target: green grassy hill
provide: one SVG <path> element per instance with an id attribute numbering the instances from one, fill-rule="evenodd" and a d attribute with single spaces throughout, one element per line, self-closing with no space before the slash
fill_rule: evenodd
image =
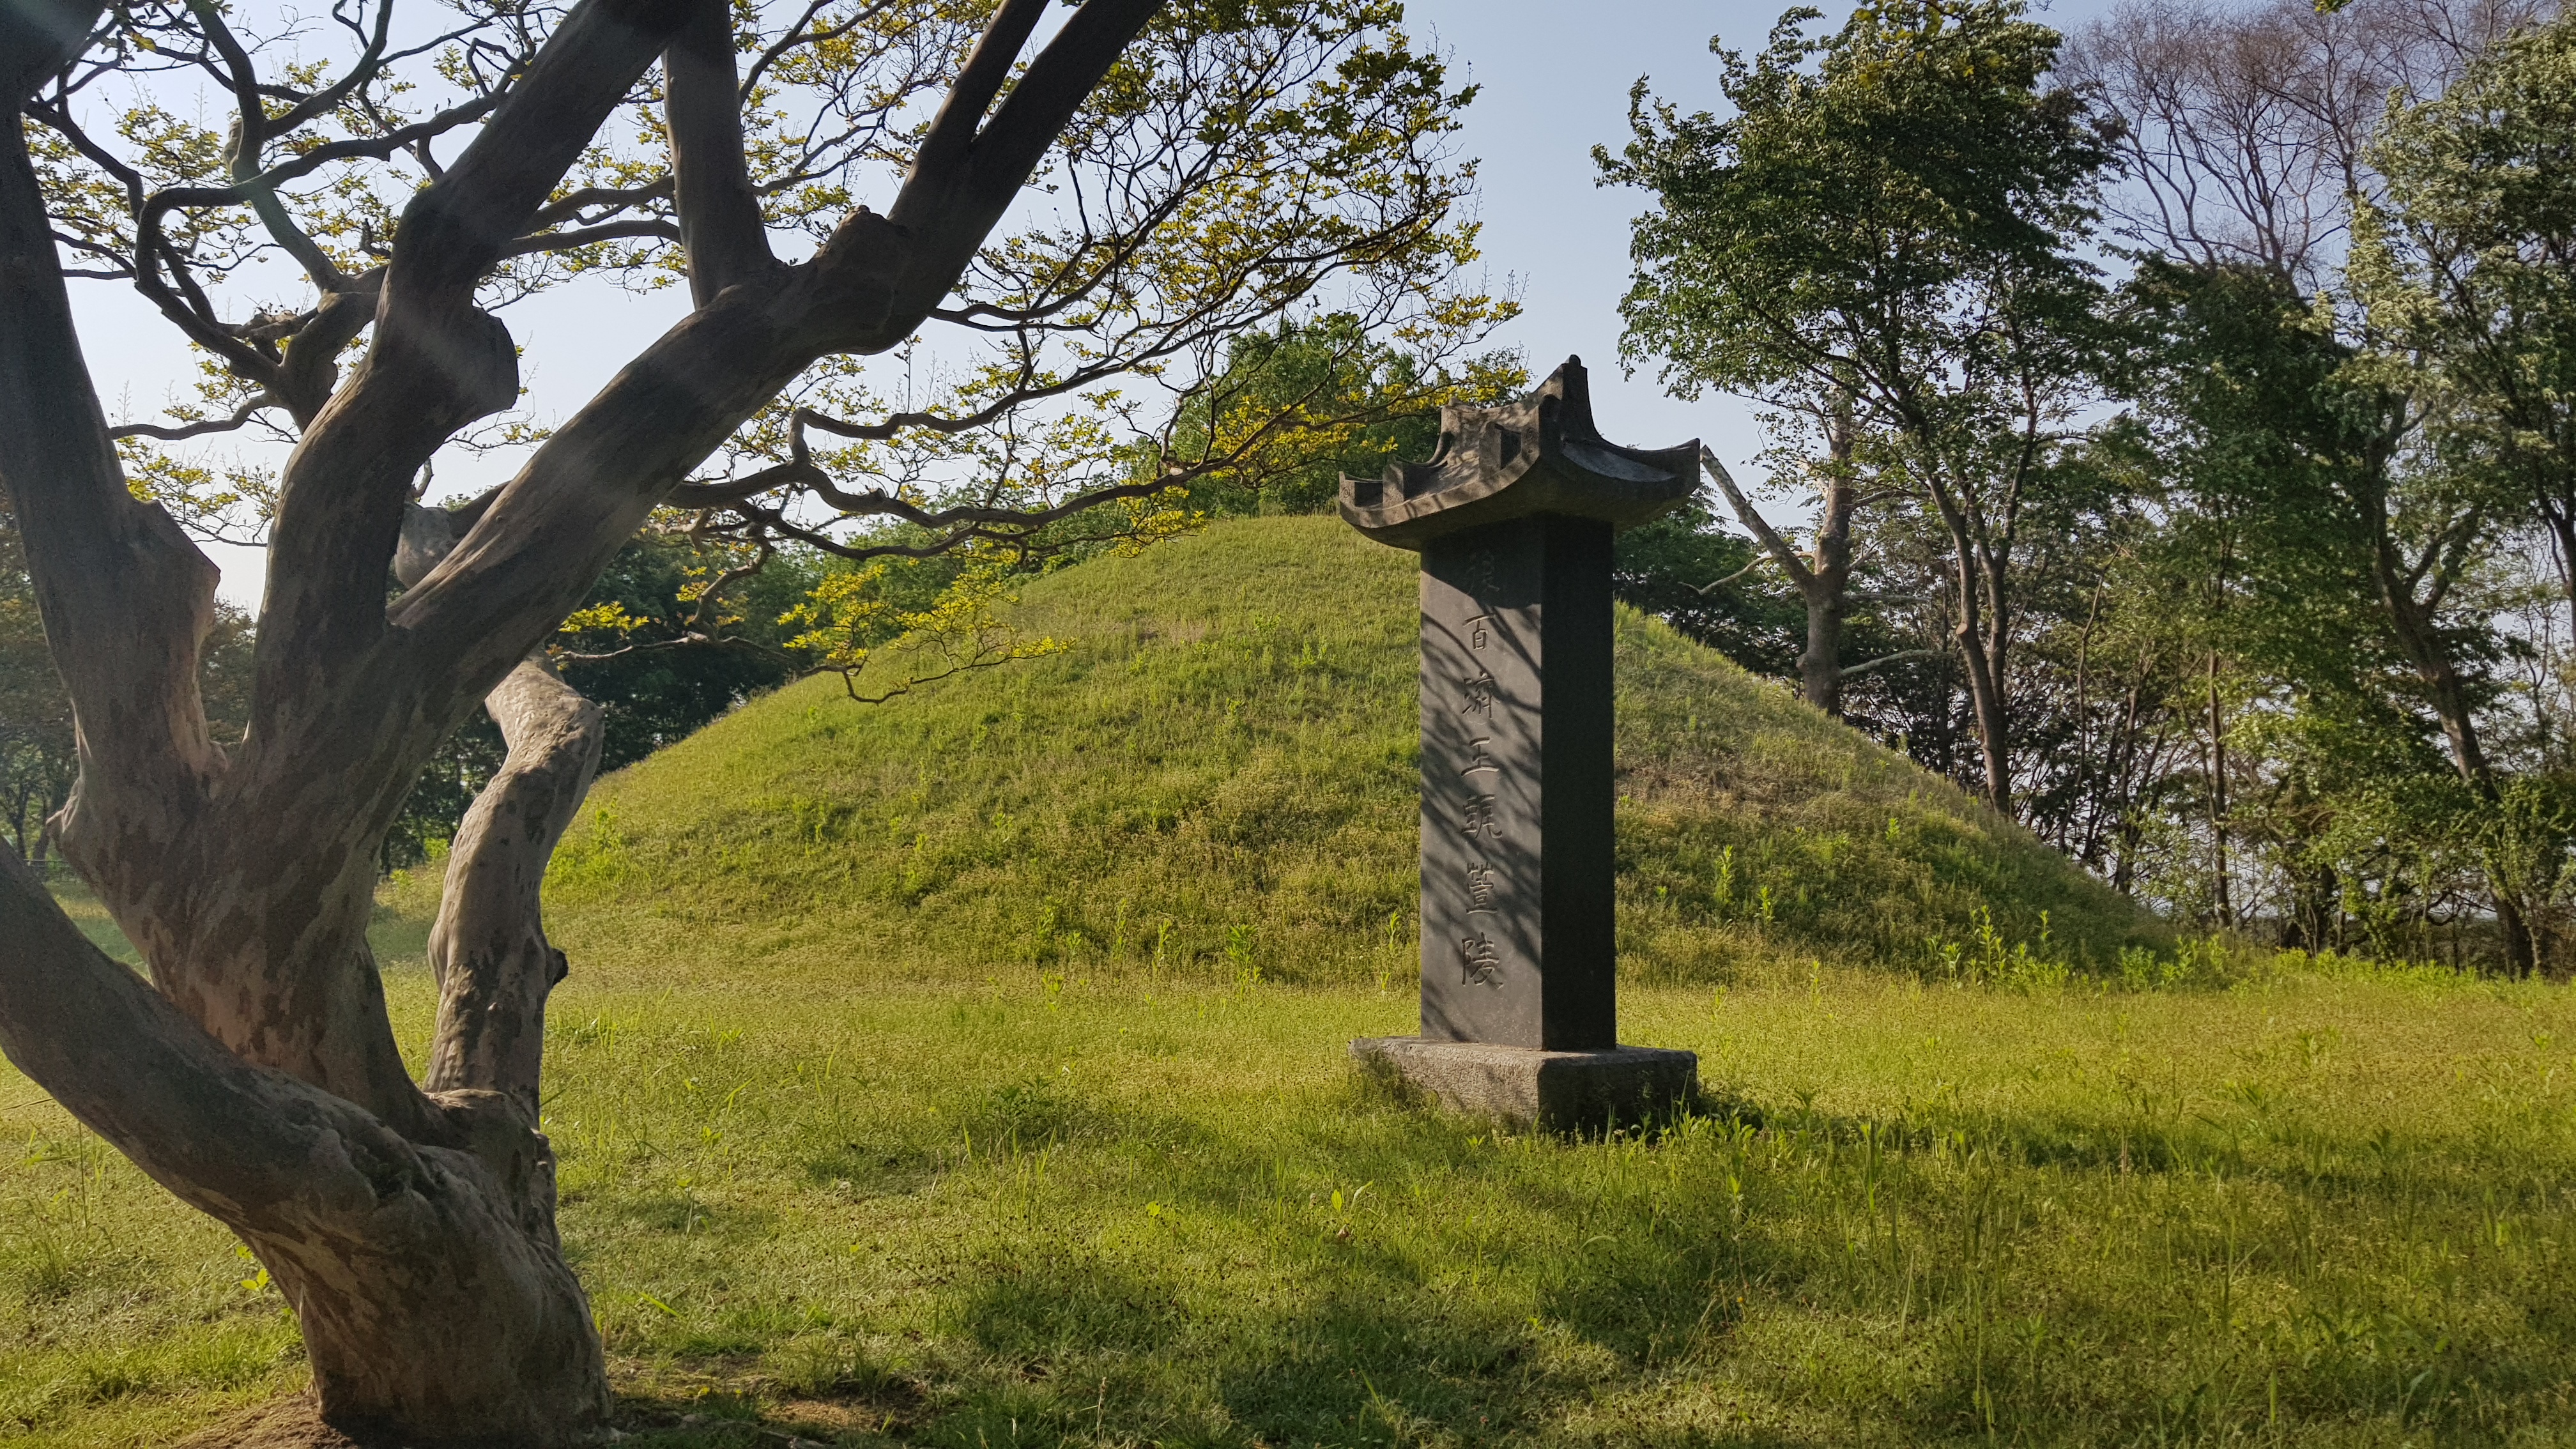
<path id="1" fill-rule="evenodd" d="M 722 943 L 730 960 L 825 970 L 947 975 L 984 966 L 1114 967 L 1315 982 L 1409 974 L 1416 900 L 1415 562 L 1325 517 L 1229 521 L 1186 540 L 1065 570 L 1027 587 L 1015 622 L 1064 642 L 1064 653 L 944 681 L 882 706 L 851 702 L 836 679 L 815 679 L 761 700 L 600 785 L 556 858 L 549 907 L 559 937 L 585 969 L 653 969 L 674 928 Z M 1748 969 L 1830 962 L 1943 972 L 2049 961 L 2106 969 L 2154 924 L 2029 836 L 1952 788 L 1655 622 L 1627 615 L 1618 626 L 1622 966 L 1637 981 L 1729 980 Z"/>
<path id="2" fill-rule="evenodd" d="M 543 1122 L 558 1155 L 563 1239 L 604 1335 L 625 1449 L 1361 1449 L 1785 1449 L 2282 1445 L 2316 1449 L 2576 1445 L 2576 996 L 2561 986 L 2249 951 L 2230 981 L 1926 981 L 1923 936 L 1969 941 L 1990 899 L 2001 938 L 2102 961 L 2139 922 L 2040 848 L 1918 773 L 1652 626 L 1624 625 L 1628 959 L 1639 974 L 1737 977 L 1736 990 L 1642 980 L 1622 993 L 1626 1039 L 1698 1052 L 1712 1112 L 1606 1141 L 1533 1136 L 1425 1109 L 1353 1071 L 1346 1043 L 1411 1025 L 1408 906 L 1412 871 L 1410 566 L 1327 522 L 1244 523 L 1030 588 L 1027 620 L 1070 641 L 1066 653 L 865 710 L 812 685 L 763 702 L 605 785 L 558 871 L 553 925 L 575 968 L 549 1001 Z M 0 1447 L 278 1446 L 264 1415 L 307 1381 L 293 1317 L 239 1247 L 0 1064 Z M 415 879 L 375 933 L 396 1040 L 420 1062 L 438 1006 Z M 65 891 L 87 930 L 113 936 L 93 901 Z"/>

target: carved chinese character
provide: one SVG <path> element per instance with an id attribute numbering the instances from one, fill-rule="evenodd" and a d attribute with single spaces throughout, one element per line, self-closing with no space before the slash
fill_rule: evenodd
<path id="1" fill-rule="evenodd" d="M 1495 558 L 1489 552 L 1477 552 L 1465 561 L 1461 581 L 1470 595 L 1489 594 L 1498 586 L 1498 568 Z"/>
<path id="2" fill-rule="evenodd" d="M 1490 713 L 1497 694 L 1497 683 L 1490 672 L 1482 672 L 1474 678 L 1460 682 L 1461 701 L 1459 708 L 1462 713 Z"/>
<path id="3" fill-rule="evenodd" d="M 1461 834 L 1470 839 L 1482 836 L 1499 839 L 1503 836 L 1498 797 L 1492 794 L 1481 794 L 1467 797 L 1462 806 Z"/>
<path id="4" fill-rule="evenodd" d="M 1502 967 L 1501 950 L 1499 944 L 1488 937 L 1478 935 L 1460 938 L 1461 985 L 1500 986 Z"/>
<path id="5" fill-rule="evenodd" d="M 1464 775 L 1482 771 L 1499 772 L 1501 767 L 1487 750 L 1491 742 L 1489 738 L 1478 738 L 1471 741 L 1469 759 L 1461 766 L 1460 773 Z"/>
<path id="6" fill-rule="evenodd" d="M 1489 640 L 1489 631 L 1490 615 L 1480 614 L 1466 621 L 1471 649 L 1480 651 L 1486 648 Z"/>
<path id="7" fill-rule="evenodd" d="M 1497 873 L 1490 865 L 1479 863 L 1468 868 L 1465 878 L 1468 897 L 1468 909 L 1470 913 L 1494 913 L 1497 909 L 1495 902 Z"/>

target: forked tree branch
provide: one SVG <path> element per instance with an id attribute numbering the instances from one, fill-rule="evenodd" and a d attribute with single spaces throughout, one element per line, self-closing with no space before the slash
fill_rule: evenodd
<path id="1" fill-rule="evenodd" d="M 861 209 L 848 216 L 812 261 L 771 271 L 757 286 L 730 287 L 661 338 L 541 447 L 444 564 L 394 605 L 390 617 L 417 651 L 410 667 L 425 676 L 497 681 L 577 603 L 587 581 L 697 463 L 815 359 L 833 352 L 882 352 L 908 338 L 959 277 L 1053 140 L 1120 54 L 1159 9 L 1162 0 L 1086 0 L 1030 66 L 961 162 L 918 165 L 885 218 Z M 998 14 L 987 36 L 998 56 L 1011 37 L 1003 23 L 1035 25 L 1017 0 Z"/>
<path id="2" fill-rule="evenodd" d="M 254 681 L 252 727 L 290 756 L 302 745 L 286 727 L 317 678 L 338 676 L 384 633 L 383 586 L 413 476 L 457 428 L 516 402 L 516 358 L 506 328 L 473 306 L 475 288 L 529 224 L 580 154 L 688 14 L 692 0 L 579 0 L 457 162 L 406 207 L 378 309 L 374 341 L 358 373 L 309 430 L 281 480 Z"/>
<path id="3" fill-rule="evenodd" d="M 1047 6 L 1046 0 L 1003 0 L 996 10 L 916 152 L 914 175 L 935 175 L 963 167 L 994 101 Z"/>
<path id="4" fill-rule="evenodd" d="M 198 681 L 199 648 L 211 625 L 216 571 L 162 510 L 128 493 L 80 349 L 44 222 L 42 197 L 13 111 L 0 132 L 0 472 L 21 529 L 40 613 L 80 728 L 80 784 L 54 824 L 63 847 L 153 966 L 161 994 L 208 1032 L 247 1057 L 335 1093 L 400 1131 L 431 1131 L 434 1114 L 405 1071 L 363 943 L 364 880 L 341 882 L 348 862 L 314 864 L 284 889 L 306 893 L 318 923 L 338 908 L 360 922 L 355 946 L 332 945 L 328 970 L 302 975 L 313 964 L 284 951 L 278 959 L 233 957 L 192 940 L 185 906 L 171 900 L 170 881 L 187 878 L 207 837 L 226 828 L 214 817 L 214 790 L 238 776 L 208 736 Z M 28 0 L 0 11 L 0 27 L 39 6 L 60 0 Z M 308 756 L 301 780 L 324 778 Z M 0 43 L 24 39 L 0 28 Z M 281 994 L 279 973 L 295 978 Z M 329 935 L 320 924 L 303 939 Z"/>
<path id="5" fill-rule="evenodd" d="M 431 1047 L 427 1084 L 432 1091 L 475 1089 L 503 1092 L 517 1101 L 532 1122 L 537 1115 L 546 1000 L 566 971 L 563 954 L 552 947 L 543 932 L 540 887 L 555 846 L 579 809 L 602 755 L 605 728 L 600 708 L 566 684 L 542 653 L 534 653 L 485 698 L 485 708 L 500 728 L 507 748 L 506 760 L 470 806 L 451 843 L 444 890 L 426 951 L 442 997 Z M 455 516 L 444 508 L 409 508 L 395 567 L 400 582 L 415 583 L 454 547 Z"/>
<path id="6" fill-rule="evenodd" d="M 1711 449 L 1703 445 L 1700 460 L 1703 469 L 1718 486 L 1738 518 L 1803 593 L 1812 587 L 1815 577 L 1813 570 L 1788 541 L 1780 535 L 1743 494 L 1728 470 Z"/>
<path id="7" fill-rule="evenodd" d="M 918 320 L 936 306 L 1042 160 L 1046 150 L 1164 0 L 1085 0 L 1029 65 L 989 121 L 974 129 L 1044 7 L 1039 0 L 1004 0 L 888 213 L 894 224 L 922 239 L 895 298 L 897 312 Z"/>

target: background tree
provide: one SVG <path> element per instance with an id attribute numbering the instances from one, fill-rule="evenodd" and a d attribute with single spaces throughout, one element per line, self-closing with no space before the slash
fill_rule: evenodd
<path id="1" fill-rule="evenodd" d="M 1795 663 L 1801 698 L 1832 717 L 1843 718 L 1845 681 L 1892 664 L 1937 656 L 1938 650 L 1879 651 L 1865 662 L 1847 666 L 1843 662 L 1850 609 L 1889 601 L 1886 596 L 1853 590 L 1855 570 L 1865 559 L 1855 552 L 1853 525 L 1864 509 L 1881 509 L 1906 497 L 1904 488 L 1872 487 L 1865 478 L 1858 426 L 1847 394 L 1836 388 L 1827 397 L 1828 410 L 1814 431 L 1821 435 L 1821 458 L 1791 441 L 1771 449 L 1781 466 L 1774 492 L 1797 494 L 1799 480 L 1813 483 L 1811 543 L 1803 553 L 1765 517 L 1713 451 L 1703 447 L 1700 465 L 1735 517 L 1760 547 L 1757 561 L 1774 565 L 1797 595 L 1805 614 L 1805 638 Z M 1775 415 L 1772 431 L 1782 431 Z"/>
<path id="2" fill-rule="evenodd" d="M 1186 451 L 1222 453 L 1230 462 L 1208 470 L 1185 489 L 1189 506 L 1215 515 L 1313 513 L 1337 508 L 1341 476 L 1376 476 L 1393 458 L 1426 459 L 1437 446 L 1441 406 L 1486 405 L 1516 396 L 1530 385 L 1527 370 L 1516 352 L 1497 351 L 1447 362 L 1410 353 L 1395 341 L 1376 336 L 1352 315 L 1333 315 L 1241 334 L 1229 343 L 1225 370 L 1188 407 L 1175 432 Z"/>
<path id="3" fill-rule="evenodd" d="M 2337 268 L 2349 225 L 2348 198 L 2375 195 L 2381 183 L 2369 150 L 2392 91 L 2431 97 L 2492 41 L 2555 10 L 2554 0 L 2366 0 L 2342 5 L 2280 0 L 2228 6 L 2200 0 L 2130 0 L 2071 39 L 2062 73 L 2123 123 L 2115 134 L 2124 184 L 2111 193 L 2108 211 L 2118 229 L 2171 260 L 2206 265 L 2249 265 L 2283 278 L 2301 295 L 2311 295 Z"/>
<path id="4" fill-rule="evenodd" d="M 2384 184 L 2361 206 L 2353 292 L 2375 325 L 2424 365 L 2411 369 L 2429 395 L 2430 429 L 2455 457 L 2499 472 L 2547 531 L 2563 586 L 2576 598 L 2576 180 L 2566 156 L 2576 125 L 2576 22 L 2565 19 L 2503 38 L 2467 62 L 2456 82 L 2415 104 L 2394 104 L 2366 154 Z"/>
<path id="5" fill-rule="evenodd" d="M 2445 245 L 2406 235 L 2391 139 L 2399 118 L 2488 64 L 2480 58 L 2556 8 L 2544 3 L 2430 4 L 2369 0 L 2327 10 L 2287 2 L 2223 9 L 2151 2 L 2125 5 L 2072 46 L 2068 71 L 2120 118 L 2126 178 L 2109 203 L 2122 230 L 2152 253 L 2129 292 L 2151 339 L 2125 383 L 2154 439 L 2141 475 L 2170 646 L 2205 662 L 2200 686 L 2176 679 L 2164 707 L 2179 722 L 2192 693 L 2202 697 L 2199 765 L 2176 753 L 2141 836 L 2168 840 L 2159 891 L 2186 910 L 2264 918 L 2287 939 L 2423 950 L 2431 922 L 2474 914 L 2504 960 L 2525 968 L 2546 953 L 2555 846 L 2529 803 L 2551 766 L 2529 741 L 2555 690 L 2546 657 L 2559 624 L 2529 612 L 2532 492 L 2517 506 L 2493 445 L 2472 440 L 2463 382 L 2472 354 L 2399 299 L 2396 278 Z M 2518 632 L 2498 624 L 2515 607 L 2533 621 Z"/>
<path id="6" fill-rule="evenodd" d="M 457 10 L 444 33 L 398 37 L 389 3 L 344 8 L 319 32 L 263 37 L 218 8 L 27 0 L 0 10 L 0 82 L 26 123 L 0 127 L 0 463 L 50 646 L 78 722 L 79 780 L 56 822 L 61 847 L 150 965 L 149 985 L 93 950 L 14 860 L 0 874 L 0 1043 L 20 1068 L 161 1183 L 240 1233 L 296 1307 L 323 1417 L 349 1431 L 412 1441 L 561 1442 L 596 1430 L 608 1410 L 600 1342 L 553 1230 L 552 1162 L 536 1118 L 544 998 L 566 967 L 539 924 L 537 883 L 601 753 L 600 711 L 565 685 L 543 647 L 658 507 L 756 555 L 789 539 L 855 562 L 1041 546 L 1087 516 L 1100 536 L 1151 535 L 1171 487 L 1229 458 L 1166 448 L 1172 416 L 1119 384 L 1189 393 L 1220 373 L 1226 338 L 1325 301 L 1372 327 L 1407 326 L 1417 354 L 1475 335 L 1496 309 L 1443 285 L 1472 247 L 1452 214 L 1470 179 L 1442 150 L 1463 95 L 1393 30 L 1393 6 L 1326 0 L 1207 6 L 1123 0 L 1046 4 L 826 4 L 764 18 L 703 0 L 612 0 Z M 414 503 L 432 461 L 518 399 L 516 345 L 494 309 L 536 289 L 581 278 L 685 281 L 693 308 L 560 425 L 523 427 L 510 481 L 452 509 Z M 443 998 L 422 1082 L 397 1052 L 365 934 L 380 846 L 424 764 L 478 706 L 495 718 L 508 754 L 458 829 L 428 953 Z M 209 431 L 260 427 L 294 443 L 281 465 L 229 491 L 273 503 L 245 731 L 218 738 L 200 684 L 216 574 L 174 518 L 227 516 L 173 446 Z M 161 423 L 110 424 L 89 381 L 67 301 L 65 274 L 131 283 L 210 363 L 205 394 Z M 941 385 L 883 397 L 855 358 L 900 350 L 931 322 L 961 339 Z M 211 130 L 153 99 L 201 82 L 231 111 Z"/>
<path id="7" fill-rule="evenodd" d="M 2023 509 L 2044 484 L 2092 363 L 2095 270 L 2079 257 L 2110 138 L 2071 91 L 2046 88 L 2059 38 L 2007 0 L 1961 5 L 1911 0 L 1859 10 L 1830 40 L 1803 33 L 1817 11 L 1789 11 L 1757 57 L 1724 51 L 1724 92 L 1738 112 L 1723 120 L 1632 97 L 1634 138 L 1619 158 L 1597 152 L 1605 180 L 1648 189 L 1657 207 L 1634 224 L 1638 279 L 1624 304 L 1626 356 L 1656 361 L 1667 387 L 1687 398 L 1712 385 L 1827 418 L 1848 398 L 1856 414 L 1901 443 L 1901 482 L 1927 500 L 1950 542 L 1956 642 L 1980 742 L 1986 798 L 2009 810 L 2012 787 L 2009 654 L 2014 625 L 2014 559 Z"/>

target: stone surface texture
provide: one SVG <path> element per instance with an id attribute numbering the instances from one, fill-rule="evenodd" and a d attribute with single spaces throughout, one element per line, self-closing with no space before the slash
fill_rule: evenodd
<path id="1" fill-rule="evenodd" d="M 1611 537 L 1676 506 L 1697 486 L 1698 444 L 1648 451 L 1605 442 L 1593 423 L 1585 369 L 1572 358 L 1530 396 L 1501 406 L 1444 408 L 1440 446 L 1428 463 L 1394 463 L 1379 480 L 1342 479 L 1342 514 L 1369 537 L 1421 553 L 1421 1037 L 1565 1052 L 1616 1047 Z"/>
<path id="2" fill-rule="evenodd" d="M 1452 1111 L 1546 1132 L 1599 1130 L 1648 1120 L 1689 1105 L 1696 1090 L 1696 1055 L 1685 1051 L 1630 1046 L 1594 1051 L 1556 1051 L 1400 1036 L 1354 1040 L 1351 1055 L 1363 1068 L 1392 1077 L 1430 1095 Z"/>
<path id="3" fill-rule="evenodd" d="M 1563 1051 L 1616 1046 L 1611 640 L 1611 525 L 1597 520 L 1540 515 L 1492 524 L 1427 542 L 1421 576 L 1421 894 L 1422 1036 Z"/>

